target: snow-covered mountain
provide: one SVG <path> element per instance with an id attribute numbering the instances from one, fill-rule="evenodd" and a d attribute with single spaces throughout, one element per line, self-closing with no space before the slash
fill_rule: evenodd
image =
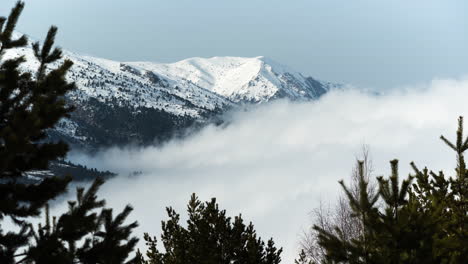
<path id="1" fill-rule="evenodd" d="M 296 100 L 305 99 L 315 99 L 337 85 L 330 83 L 318 81 L 310 77 L 305 77 L 301 74 L 268 58 L 260 56 L 252 58 L 232 57 L 192 58 L 169 64 L 163 64 L 144 62 L 139 62 L 127 63 L 129 65 L 155 73 L 168 79 L 177 81 L 182 86 L 197 86 L 229 99 L 234 102 L 267 102 L 274 98 L 284 97 Z"/>
<path id="2" fill-rule="evenodd" d="M 77 83 L 77 89 L 68 95 L 68 100 L 77 107 L 70 120 L 63 120 L 50 135 L 58 137 L 79 145 L 100 145 L 125 144 L 130 142 L 145 143 L 151 142 L 154 138 L 161 139 L 170 137 L 179 129 L 205 122 L 212 116 L 246 103 L 265 103 L 278 98 L 288 98 L 292 100 L 310 100 L 318 98 L 329 90 L 341 85 L 319 81 L 311 77 L 307 77 L 265 57 L 246 58 L 236 57 L 193 58 L 169 64 L 145 62 L 120 62 L 87 56 L 65 51 L 64 57 L 73 61 L 74 65 L 66 78 Z M 25 55 L 26 61 L 23 66 L 24 70 L 32 71 L 39 67 L 31 48 L 27 47 L 6 52 L 4 59 Z"/>

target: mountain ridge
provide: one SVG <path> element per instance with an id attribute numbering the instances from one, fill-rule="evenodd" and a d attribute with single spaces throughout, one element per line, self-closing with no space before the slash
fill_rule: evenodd
<path id="1" fill-rule="evenodd" d="M 75 63 L 67 75 L 68 80 L 76 83 L 77 89 L 69 94 L 66 99 L 77 108 L 70 119 L 62 120 L 50 134 L 56 139 L 62 139 L 76 146 L 108 146 L 118 144 L 141 143 L 146 144 L 170 138 L 184 129 L 210 122 L 211 118 L 231 109 L 252 103 L 259 104 L 280 98 L 286 98 L 292 100 L 315 100 L 332 89 L 338 88 L 342 85 L 317 80 L 311 77 L 306 77 L 290 68 L 263 56 L 253 57 L 218 57 L 207 58 L 195 57 L 172 63 L 138 62 L 121 62 L 79 54 L 64 50 L 64 59 L 70 59 Z M 6 59 L 24 55 L 26 61 L 21 67 L 27 71 L 34 71 L 38 66 L 30 46 L 8 51 L 3 57 Z"/>
<path id="2" fill-rule="evenodd" d="M 289 99 L 314 99 L 329 90 L 342 85 L 316 80 L 311 77 L 305 77 L 300 73 L 265 56 L 249 57 L 216 56 L 208 58 L 197 57 L 185 59 L 174 63 L 140 62 L 126 62 L 126 64 L 155 72 L 169 79 L 175 79 L 183 82 L 185 80 L 192 82 L 208 90 L 225 97 L 235 102 L 248 102 L 261 103 L 266 102 L 275 97 L 277 93 L 281 94 L 283 92 Z M 319 83 L 323 84 L 322 90 L 317 91 L 320 87 L 311 87 L 307 80 L 313 80 Z M 296 86 L 292 86 L 286 87 L 288 79 L 296 81 Z"/>

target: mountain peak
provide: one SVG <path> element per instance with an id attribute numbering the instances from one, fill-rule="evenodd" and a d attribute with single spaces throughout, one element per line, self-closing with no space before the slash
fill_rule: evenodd
<path id="1" fill-rule="evenodd" d="M 215 93 L 221 96 L 226 97 L 235 102 L 266 102 L 273 98 L 284 97 L 292 99 L 312 99 L 317 97 L 326 92 L 330 88 L 317 81 L 311 83 L 312 78 L 308 78 L 284 65 L 276 62 L 272 59 L 263 56 L 251 57 L 215 57 L 207 58 L 195 57 L 172 63 L 131 62 L 127 64 L 153 72 L 166 78 L 184 83 L 190 83 Z"/>
<path id="2" fill-rule="evenodd" d="M 111 142 L 127 142 L 131 139 L 140 142 L 151 142 L 157 135 L 163 138 L 178 129 L 197 122 L 203 122 L 225 110 L 246 103 L 263 103 L 278 98 L 286 98 L 294 100 L 311 100 L 317 98 L 336 85 L 319 81 L 305 76 L 265 56 L 249 57 L 234 57 L 190 58 L 175 63 L 121 62 L 81 55 L 64 50 L 64 57 L 73 61 L 74 65 L 66 77 L 76 83 L 77 88 L 66 96 L 77 108 L 70 119 L 64 120 L 50 133 L 59 138 L 64 138 L 72 144 L 86 144 L 92 142 L 103 144 Z M 38 66 L 38 61 L 34 58 L 32 47 L 25 47 L 7 51 L 4 55 L 6 59 L 21 56 L 26 57 L 26 62 L 21 65 L 25 71 L 34 71 Z"/>

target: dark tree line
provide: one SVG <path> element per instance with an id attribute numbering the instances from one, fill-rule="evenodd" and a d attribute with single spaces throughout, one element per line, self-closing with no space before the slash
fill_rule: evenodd
<path id="1" fill-rule="evenodd" d="M 95 168 L 88 168 L 79 164 L 75 164 L 69 161 L 58 161 L 50 163 L 49 168 L 50 172 L 57 176 L 68 176 L 72 177 L 72 180 L 76 182 L 81 182 L 92 181 L 97 178 L 109 179 L 118 175 L 114 173 L 109 171 L 100 171 Z"/>
<path id="2" fill-rule="evenodd" d="M 187 116 L 176 116 L 165 111 L 146 107 L 120 106 L 118 100 L 114 98 L 106 103 L 91 98 L 85 102 L 83 102 L 72 115 L 72 118 L 79 126 L 77 133 L 87 137 L 87 142 L 94 147 L 98 147 L 118 145 L 124 145 L 130 143 L 137 143 L 143 145 L 153 144 L 156 141 L 164 141 L 177 136 L 177 133 L 184 134 L 184 128 L 191 127 L 195 122 L 194 118 Z"/>

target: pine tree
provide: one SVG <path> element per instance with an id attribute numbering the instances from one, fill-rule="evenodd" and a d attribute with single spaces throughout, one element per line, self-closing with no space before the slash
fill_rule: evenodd
<path id="1" fill-rule="evenodd" d="M 0 243 L 0 264 L 21 263 L 36 264 L 65 263 L 134 263 L 135 259 L 127 260 L 138 240 L 130 235 L 137 223 L 123 224 L 132 209 L 129 205 L 121 213 L 114 217 L 111 209 L 104 208 L 105 200 L 97 200 L 97 191 L 104 181 L 98 177 L 87 191 L 83 188 L 78 188 L 76 201 L 69 201 L 69 211 L 51 220 L 47 203 L 64 192 L 71 179 L 67 177 L 54 177 L 46 178 L 37 184 L 27 184 L 22 181 L 27 171 L 47 169 L 50 162 L 64 157 L 68 150 L 66 143 L 47 141 L 47 130 L 54 127 L 61 118 L 66 118 L 73 109 L 64 99 L 65 94 L 75 88 L 74 83 L 68 83 L 65 77 L 72 64 L 69 60 L 62 60 L 62 50 L 53 47 L 57 28 L 51 27 L 43 44 L 35 43 L 31 46 L 40 65 L 35 73 L 22 72 L 20 66 L 26 60 L 22 57 L 3 60 L 5 50 L 23 47 L 29 43 L 24 35 L 17 39 L 12 39 L 15 26 L 25 4 L 19 0 L 8 18 L 0 18 Z M 45 223 L 35 229 L 30 223 L 30 218 L 38 216 L 45 207 Z M 4 231 L 1 226 L 6 217 L 18 226 L 18 231 Z"/>
<path id="2" fill-rule="evenodd" d="M 414 163 L 410 163 L 415 171 L 415 176 L 408 176 L 400 185 L 397 160 L 390 161 L 392 174 L 386 179 L 378 177 L 379 191 L 378 196 L 373 196 L 366 192 L 367 182 L 364 177 L 360 177 L 360 191 L 358 197 L 352 194 L 341 181 L 341 184 L 346 193 L 355 217 L 359 217 L 362 221 L 364 231 L 362 235 L 350 241 L 345 239 L 342 235 L 343 231 L 336 227 L 336 232 L 330 232 L 317 226 L 315 228 L 319 234 L 319 243 L 326 253 L 326 263 L 387 263 L 391 264 L 402 263 L 465 263 L 468 258 L 468 216 L 467 205 L 468 177 L 463 153 L 468 149 L 468 138 L 463 139 L 463 119 L 460 117 L 456 144 L 451 143 L 445 137 L 441 137 L 444 142 L 457 153 L 457 161 L 456 176 L 447 178 L 441 171 L 437 174 L 426 169 L 419 170 Z M 384 202 L 382 210 L 375 205 L 378 198 Z"/>
<path id="3" fill-rule="evenodd" d="M 398 168 L 398 160 L 393 160 L 390 162 L 391 166 L 391 175 L 387 180 L 382 177 L 378 177 L 380 196 L 383 200 L 385 205 L 384 211 L 376 221 L 383 219 L 381 225 L 377 231 L 375 240 L 380 241 L 385 241 L 386 245 L 375 252 L 382 258 L 386 258 L 389 263 L 400 263 L 405 257 L 400 254 L 409 248 L 405 248 L 405 239 L 408 239 L 409 231 L 408 224 L 409 216 L 404 207 L 408 202 L 409 190 L 413 177 L 409 176 L 407 179 L 403 180 L 400 187 Z M 410 255 L 405 261 L 411 258 Z M 406 247 L 410 246 L 406 243 Z"/>
<path id="4" fill-rule="evenodd" d="M 123 211 L 114 218 L 113 216 L 112 209 L 104 208 L 105 201 L 97 199 L 97 192 L 104 181 L 98 177 L 94 182 L 89 189 L 85 192 L 84 188 L 77 188 L 76 200 L 68 202 L 69 207 L 67 212 L 63 214 L 58 218 L 54 217 L 51 225 L 47 206 L 45 212 L 46 217 L 44 225 L 39 225 L 37 231 L 31 228 L 34 237 L 34 241 L 30 246 L 24 259 L 25 263 L 32 263 L 36 264 L 47 263 L 82 263 L 86 264 L 103 263 L 101 264 L 135 263 L 136 257 L 132 259 L 127 260 L 139 240 L 134 237 L 130 237 L 133 230 L 139 225 L 135 222 L 124 226 L 124 222 L 132 210 L 131 206 L 126 206 Z M 96 212 L 96 208 L 101 210 L 99 214 Z"/>
<path id="5" fill-rule="evenodd" d="M 78 188 L 76 200 L 68 202 L 69 206 L 69 210 L 58 218 L 54 217 L 51 225 L 47 206 L 45 212 L 45 224 L 38 226 L 37 231 L 33 230 L 34 241 L 29 248 L 25 258 L 25 262 L 38 264 L 43 263 L 75 263 L 77 262 L 87 264 L 100 263 L 104 264 L 109 263 L 134 263 L 135 259 L 126 260 L 133 250 L 138 240 L 134 237 L 130 237 L 133 230 L 138 224 L 134 222 L 128 225 L 123 225 L 127 217 L 132 210 L 130 206 L 125 207 L 123 211 L 114 218 L 111 209 L 104 208 L 105 201 L 97 199 L 97 192 L 99 188 L 103 183 L 102 179 L 98 178 L 85 193 L 84 188 Z M 101 210 L 99 214 L 96 212 L 96 208 Z"/>
<path id="6" fill-rule="evenodd" d="M 0 263 L 14 263 L 14 257 L 19 249 L 27 245 L 29 236 L 26 218 L 39 215 L 41 210 L 47 202 L 65 191 L 70 178 L 48 178 L 36 185 L 27 185 L 20 182 L 26 171 L 47 169 L 49 161 L 65 156 L 68 148 L 64 142 L 45 142 L 46 130 L 53 127 L 60 118 L 66 117 L 73 108 L 65 104 L 63 95 L 74 88 L 74 84 L 65 81 L 65 75 L 72 63 L 66 60 L 62 62 L 54 69 L 45 70 L 49 64 L 57 61 L 60 56 L 60 49 L 52 49 L 56 27 L 51 27 L 43 46 L 35 45 L 36 57 L 40 62 L 40 67 L 36 76 L 20 71 L 20 65 L 26 60 L 22 57 L 4 60 L 2 58 L 6 50 L 25 46 L 28 39 L 24 36 L 17 39 L 13 39 L 14 30 L 19 17 L 24 7 L 24 2 L 18 2 L 12 10 L 8 18 L 0 17 L 0 149 L 0 222 L 8 216 L 19 228 L 18 232 L 10 231 L 6 233 L 0 229 Z"/>
<path id="7" fill-rule="evenodd" d="M 169 219 L 163 222 L 161 239 L 165 252 L 160 252 L 156 246 L 156 238 L 152 238 L 146 233 L 145 238 L 146 243 L 149 248 L 146 254 L 147 260 L 140 253 L 138 257 L 141 264 L 181 264 L 185 263 L 200 264 L 276 264 L 280 263 L 282 249 L 277 249 L 272 239 L 266 243 L 257 235 L 252 223 L 246 225 L 240 215 L 232 219 L 226 216 L 226 211 L 219 209 L 216 199 L 203 203 L 193 194 L 188 204 L 188 215 L 187 226 L 183 227 L 179 222 L 181 217 L 171 207 L 167 208 Z"/>
<path id="8" fill-rule="evenodd" d="M 112 209 L 103 209 L 95 224 L 98 230 L 101 224 L 103 230 L 94 233 L 92 238 L 88 239 L 78 255 L 79 255 L 83 263 L 101 263 L 105 264 L 124 263 L 133 263 L 136 258 L 129 261 L 127 261 L 128 256 L 132 253 L 138 239 L 134 237 L 130 237 L 132 230 L 138 226 L 136 222 L 123 226 L 124 221 L 133 209 L 132 207 L 127 205 L 122 212 L 113 219 Z"/>
<path id="9" fill-rule="evenodd" d="M 343 240 L 350 241 L 363 235 L 363 225 L 360 217 L 353 217 L 354 214 L 349 204 L 347 195 L 343 192 L 338 198 L 335 204 L 332 204 L 321 201 L 319 207 L 312 210 L 312 218 L 313 224 L 330 233 L 341 236 Z M 362 148 L 362 153 L 359 158 L 361 158 L 361 162 L 357 162 L 357 165 L 353 167 L 350 177 L 350 182 L 347 188 L 353 197 L 358 197 L 360 192 L 360 183 L 363 177 L 367 183 L 367 187 L 369 196 L 374 196 L 378 191 L 378 182 L 373 180 L 373 164 L 370 155 L 370 151 L 368 146 L 364 145 Z M 326 263 L 325 251 L 324 248 L 320 246 L 318 237 L 319 233 L 313 228 L 304 232 L 300 242 L 302 251 L 305 255 L 305 258 L 312 263 Z M 339 227 L 340 233 L 336 233 L 336 226 Z M 360 176 L 362 171 L 364 177 Z M 376 206 L 379 207 L 379 202 Z"/>
<path id="10" fill-rule="evenodd" d="M 431 240 L 434 249 L 432 253 L 433 258 L 441 263 L 464 263 L 468 258 L 468 216 L 468 174 L 464 157 L 464 153 L 468 148 L 468 137 L 464 138 L 463 131 L 463 117 L 459 117 L 455 143 L 453 143 L 441 135 L 442 141 L 456 153 L 456 157 L 457 165 L 454 177 L 446 177 L 443 172 L 435 173 L 425 168 L 421 172 L 413 162 L 412 164 L 417 182 L 414 186 L 414 198 L 426 216 L 426 222 L 433 234 Z"/>

